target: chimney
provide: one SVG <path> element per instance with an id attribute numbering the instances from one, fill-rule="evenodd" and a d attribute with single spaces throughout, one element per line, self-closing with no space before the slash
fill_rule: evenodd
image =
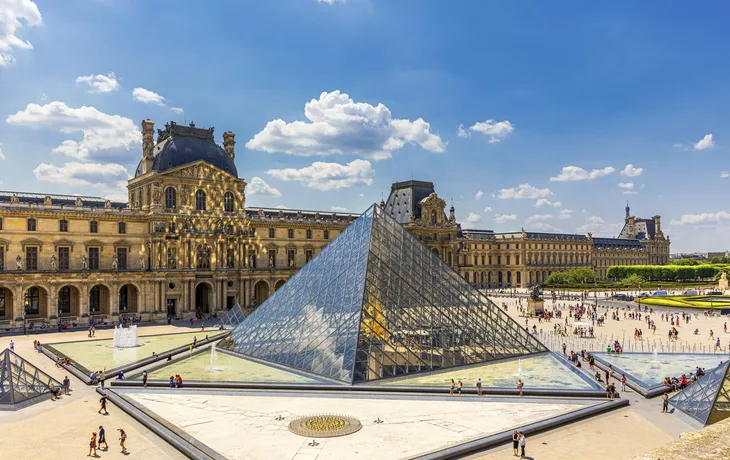
<path id="1" fill-rule="evenodd" d="M 635 219 L 632 215 L 627 218 L 628 224 L 628 237 L 632 239 L 636 238 L 635 223 Z"/>
<path id="2" fill-rule="evenodd" d="M 662 233 L 661 230 L 661 225 L 660 221 L 661 217 L 658 215 L 654 216 L 653 217 L 653 218 L 655 226 L 655 233 L 656 235 L 660 235 Z"/>
<path id="3" fill-rule="evenodd" d="M 142 138 L 143 164 L 142 173 L 145 174 L 152 170 L 153 162 L 154 136 L 154 122 L 151 120 L 142 120 Z"/>
<path id="4" fill-rule="evenodd" d="M 235 161 L 235 152 L 234 148 L 235 144 L 235 134 L 229 131 L 223 133 L 224 145 L 224 149 L 231 159 Z"/>

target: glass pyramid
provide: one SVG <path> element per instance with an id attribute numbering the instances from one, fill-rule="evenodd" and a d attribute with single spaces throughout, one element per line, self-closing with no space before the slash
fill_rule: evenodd
<path id="1" fill-rule="evenodd" d="M 730 360 L 709 372 L 702 378 L 671 398 L 669 402 L 675 407 L 699 422 L 703 425 L 709 425 L 730 417 Z"/>
<path id="2" fill-rule="evenodd" d="M 225 329 L 233 329 L 245 319 L 245 316 L 239 304 L 237 302 L 221 319 L 219 322 Z"/>
<path id="3" fill-rule="evenodd" d="M 34 399 L 50 393 L 50 385 L 53 384 L 57 387 L 61 387 L 61 383 L 57 381 L 8 349 L 4 349 L 0 354 L 0 410 L 15 410 L 32 403 Z"/>
<path id="4" fill-rule="evenodd" d="M 436 370 L 547 351 L 545 347 L 462 278 L 378 206 L 374 204 L 233 331 L 231 349 L 242 354 L 348 383 L 355 383 Z"/>

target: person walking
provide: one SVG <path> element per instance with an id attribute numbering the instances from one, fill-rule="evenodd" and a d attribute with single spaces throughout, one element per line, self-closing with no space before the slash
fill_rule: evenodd
<path id="1" fill-rule="evenodd" d="M 98 412 L 100 415 L 103 409 L 104 415 L 108 415 L 107 406 L 106 408 L 108 398 L 106 394 L 103 394 L 99 401 L 100 401 L 100 408 Z"/>
<path id="2" fill-rule="evenodd" d="M 457 386 L 457 391 L 459 396 L 463 395 L 462 394 L 462 388 L 463 384 L 461 380 L 459 380 Z"/>
<path id="3" fill-rule="evenodd" d="M 143 373 L 142 380 L 143 384 L 143 388 L 145 388 L 147 387 L 148 375 L 146 369 Z"/>
<path id="4" fill-rule="evenodd" d="M 626 390 L 626 386 L 627 376 L 626 378 L 625 374 L 622 374 L 621 382 L 622 386 L 622 391 L 624 391 Z"/>
<path id="5" fill-rule="evenodd" d="M 69 395 L 70 393 L 70 381 L 67 375 L 64 379 L 63 381 L 64 395 Z"/>
<path id="6" fill-rule="evenodd" d="M 525 455 L 526 443 L 526 438 L 525 434 L 521 431 L 520 436 L 519 443 L 521 451 L 520 459 L 521 458 L 525 458 L 526 454 Z"/>
<path id="7" fill-rule="evenodd" d="M 482 383 L 481 378 L 479 378 L 476 384 L 478 397 L 479 396 L 482 396 Z"/>
<path id="8" fill-rule="evenodd" d="M 450 384 L 449 390 L 449 394 L 452 396 L 454 395 L 455 383 L 454 379 L 451 379 Z"/>
<path id="9" fill-rule="evenodd" d="M 120 438 L 121 453 L 126 453 L 128 452 L 125 446 L 126 438 L 127 440 L 127 435 L 123 429 L 117 429 L 120 433 Z"/>
<path id="10" fill-rule="evenodd" d="M 9 345 L 10 351 L 13 351 L 14 353 L 14 342 L 11 338 Z"/>
<path id="11" fill-rule="evenodd" d="M 513 455 L 515 457 L 519 456 L 519 441 L 520 437 L 518 432 L 515 430 L 512 435 Z"/>
<path id="12" fill-rule="evenodd" d="M 109 447 L 106 440 L 105 435 L 105 430 L 103 426 L 99 426 L 99 431 L 98 448 L 101 449 L 102 442 L 105 446 L 105 450 L 108 450 Z"/>
<path id="13" fill-rule="evenodd" d="M 668 393 L 665 393 L 662 400 L 662 413 L 668 413 L 668 404 L 669 398 Z"/>
<path id="14" fill-rule="evenodd" d="M 89 452 L 87 456 L 92 456 L 92 450 L 94 456 L 97 456 L 96 450 L 97 446 L 97 434 L 96 432 L 92 432 L 92 434 L 89 445 Z"/>
<path id="15" fill-rule="evenodd" d="M 524 384 L 521 379 L 518 379 L 517 384 L 517 388 L 519 392 L 519 396 L 522 397 L 523 397 L 523 388 Z"/>

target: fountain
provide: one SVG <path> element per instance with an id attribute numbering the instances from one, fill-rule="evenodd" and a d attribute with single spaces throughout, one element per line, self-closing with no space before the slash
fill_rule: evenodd
<path id="1" fill-rule="evenodd" d="M 127 328 L 115 326 L 113 337 L 113 348 L 131 348 L 139 346 L 138 340 L 137 325 L 133 325 Z"/>
<path id="2" fill-rule="evenodd" d="M 523 374 L 522 371 L 522 363 L 521 359 L 518 359 L 518 373 L 515 375 L 520 376 L 524 375 Z"/>
<path id="3" fill-rule="evenodd" d="M 653 360 L 651 361 L 655 364 L 657 364 L 659 363 L 657 347 L 655 345 L 653 352 Z"/>
<path id="4" fill-rule="evenodd" d="M 222 371 L 224 368 L 216 366 L 217 362 L 217 357 L 216 344 L 214 343 L 211 348 L 210 359 L 210 364 L 208 368 L 205 370 L 212 371 Z"/>

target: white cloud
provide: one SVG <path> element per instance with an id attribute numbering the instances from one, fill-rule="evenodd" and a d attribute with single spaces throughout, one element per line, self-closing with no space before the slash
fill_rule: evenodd
<path id="1" fill-rule="evenodd" d="M 730 178 L 730 172 L 725 171 L 721 171 L 720 173 L 720 177 L 723 178 Z"/>
<path id="2" fill-rule="evenodd" d="M 498 197 L 501 199 L 534 199 L 545 198 L 553 193 L 547 188 L 539 189 L 526 183 L 524 184 L 520 184 L 518 187 L 505 189 L 500 189 Z"/>
<path id="3" fill-rule="evenodd" d="M 595 237 L 615 237 L 619 232 L 623 224 L 619 223 L 612 224 L 603 222 L 599 217 L 600 221 L 591 222 L 589 217 L 589 222 L 575 229 L 575 231 L 582 234 L 591 232 Z"/>
<path id="4" fill-rule="evenodd" d="M 86 91 L 89 93 L 107 93 L 117 91 L 122 87 L 118 82 L 114 73 L 110 72 L 109 74 L 105 75 L 98 74 L 100 75 L 79 76 L 76 80 L 76 86 L 84 84 L 90 88 Z"/>
<path id="5" fill-rule="evenodd" d="M 159 94 L 153 91 L 144 88 L 138 87 L 133 89 L 133 97 L 138 101 L 144 103 L 148 103 L 160 105 L 164 105 L 165 98 Z"/>
<path id="6" fill-rule="evenodd" d="M 542 222 L 537 222 L 535 223 L 530 225 L 530 229 L 534 230 L 538 230 L 548 232 L 562 232 L 562 230 L 548 223 Z"/>
<path id="7" fill-rule="evenodd" d="M 170 107 L 170 110 L 175 113 L 180 114 L 184 113 L 184 109 L 182 108 L 174 107 Z"/>
<path id="8" fill-rule="evenodd" d="M 282 195 L 280 191 L 266 183 L 262 178 L 258 177 L 253 177 L 246 187 L 245 193 L 251 196 L 274 197 L 279 197 Z"/>
<path id="9" fill-rule="evenodd" d="M 39 128 L 48 128 L 67 134 L 77 132 L 83 133 L 83 139 L 79 141 L 69 139 L 65 140 L 52 151 L 75 158 L 82 159 L 90 157 L 93 153 L 122 149 L 130 150 L 134 146 L 141 143 L 141 134 L 131 119 L 116 115 L 111 115 L 101 112 L 93 107 L 70 108 L 62 102 L 54 101 L 42 106 L 37 104 L 28 104 L 24 110 L 9 116 L 6 121 L 11 124 Z"/>
<path id="10" fill-rule="evenodd" d="M 602 217 L 597 216 L 593 215 L 595 216 L 589 216 L 586 220 L 590 223 L 600 224 L 605 223 L 604 219 L 600 218 Z"/>
<path id="11" fill-rule="evenodd" d="M 540 221 L 553 219 L 555 217 L 551 214 L 536 214 L 534 215 L 529 217 L 524 221 L 527 223 L 531 223 Z"/>
<path id="12" fill-rule="evenodd" d="M 307 156 L 341 154 L 363 155 L 373 159 L 386 159 L 391 157 L 393 152 L 401 148 L 407 143 L 417 144 L 430 152 L 443 152 L 446 144 L 438 135 L 431 132 L 429 123 L 420 118 L 414 121 L 393 118 L 389 109 L 383 104 L 373 106 L 367 103 L 355 102 L 346 94 L 337 90 L 330 93 L 323 92 L 318 99 L 313 99 L 305 104 L 305 116 L 308 121 L 296 121 L 288 123 L 280 119 L 269 121 L 264 129 L 245 144 L 248 149 L 270 152 L 281 152 L 293 155 Z"/>
<path id="13" fill-rule="evenodd" d="M 555 202 L 549 200 L 545 198 L 541 198 L 536 201 L 536 202 L 534 206 L 538 208 L 545 206 L 559 207 L 562 206 L 562 203 L 557 201 Z"/>
<path id="14" fill-rule="evenodd" d="M 476 224 L 480 222 L 481 222 L 481 217 L 479 214 L 473 213 L 469 213 L 469 214 L 465 220 L 461 223 L 462 228 L 468 229 L 469 228 L 475 228 Z"/>
<path id="15" fill-rule="evenodd" d="M 276 205 L 275 208 L 278 209 L 287 210 L 285 209 L 290 209 L 290 208 L 284 205 Z"/>
<path id="16" fill-rule="evenodd" d="M 622 193 L 625 195 L 634 195 L 638 194 L 638 192 L 633 190 L 627 190 Z"/>
<path id="17" fill-rule="evenodd" d="M 490 137 L 489 142 L 494 143 L 500 142 L 501 139 L 511 134 L 514 130 L 514 126 L 507 120 L 499 122 L 490 119 L 483 122 L 478 122 L 468 128 L 470 132 L 477 132 Z M 468 137 L 468 133 L 465 132 L 460 124 L 457 134 L 461 137 Z M 467 136 L 462 135 L 462 130 L 466 135 Z"/>
<path id="18" fill-rule="evenodd" d="M 470 132 L 464 129 L 463 124 L 459 124 L 459 125 L 457 128 L 457 136 L 460 137 L 465 138 L 470 137 Z"/>
<path id="19" fill-rule="evenodd" d="M 498 214 L 500 215 L 495 215 L 495 221 L 497 224 L 501 224 L 505 223 L 509 221 L 515 221 L 518 217 L 514 214 Z"/>
<path id="20" fill-rule="evenodd" d="M 689 225 L 712 224 L 717 224 L 723 221 L 730 220 L 730 212 L 720 211 L 719 212 L 713 213 L 685 214 L 681 215 L 680 219 L 671 220 L 672 225 Z"/>
<path id="21" fill-rule="evenodd" d="M 673 146 L 676 148 L 682 148 L 685 146 L 681 143 L 675 143 Z"/>
<path id="22" fill-rule="evenodd" d="M 3 144 L 0 144 L 0 159 L 5 160 L 6 158 L 2 150 L 1 145 Z"/>
<path id="23" fill-rule="evenodd" d="M 69 162 L 60 167 L 53 164 L 42 163 L 35 168 L 33 172 L 37 180 L 56 183 L 78 187 L 92 187 L 98 189 L 106 198 L 121 201 L 127 201 L 127 193 L 126 188 L 127 182 L 131 177 L 125 167 L 119 164 L 111 163 L 89 163 Z"/>
<path id="24" fill-rule="evenodd" d="M 629 164 L 619 173 L 622 175 L 628 177 L 636 177 L 641 176 L 642 172 L 643 172 L 643 168 L 638 168 L 633 166 L 633 164 Z"/>
<path id="25" fill-rule="evenodd" d="M 632 182 L 619 182 L 618 185 L 618 187 L 629 190 L 633 190 L 634 188 L 634 183 Z"/>
<path id="26" fill-rule="evenodd" d="M 324 3 L 329 5 L 333 5 L 335 3 L 344 3 L 347 1 L 345 0 L 317 0 L 317 3 Z"/>
<path id="27" fill-rule="evenodd" d="M 483 212 L 488 213 L 492 211 L 492 208 L 488 206 L 484 208 Z"/>
<path id="28" fill-rule="evenodd" d="M 697 151 L 701 150 L 710 149 L 714 147 L 714 143 L 713 136 L 712 134 L 707 134 L 701 140 L 694 144 L 693 149 Z"/>
<path id="29" fill-rule="evenodd" d="M 611 166 L 600 169 L 592 169 L 590 172 L 582 168 L 574 166 L 566 166 L 562 168 L 560 175 L 554 177 L 550 177 L 550 181 L 574 181 L 591 180 L 614 173 L 615 169 Z"/>
<path id="30" fill-rule="evenodd" d="M 480 190 L 475 194 L 475 200 L 479 201 L 483 197 L 484 193 Z"/>
<path id="31" fill-rule="evenodd" d="M 564 220 L 569 219 L 572 217 L 573 210 L 569 209 L 564 209 L 562 210 L 561 210 L 558 216 L 558 219 Z"/>
<path id="32" fill-rule="evenodd" d="M 34 1 L 28 0 L 0 0 L 0 67 L 9 65 L 15 62 L 15 57 L 11 54 L 14 48 L 21 49 L 33 49 L 33 45 L 28 40 L 23 40 L 16 35 L 19 29 L 26 25 L 32 27 L 42 25 L 42 18 L 39 10 Z"/>
<path id="33" fill-rule="evenodd" d="M 372 185 L 373 179 L 373 170 L 369 161 L 358 159 L 344 165 L 336 163 L 316 162 L 310 166 L 299 169 L 291 168 L 267 170 L 267 174 L 277 179 L 285 181 L 300 181 L 310 188 L 324 191 L 354 186 L 360 184 Z"/>
<path id="34" fill-rule="evenodd" d="M 331 206 L 330 209 L 331 211 L 338 212 L 348 212 L 348 209 L 344 207 L 336 206 Z"/>

